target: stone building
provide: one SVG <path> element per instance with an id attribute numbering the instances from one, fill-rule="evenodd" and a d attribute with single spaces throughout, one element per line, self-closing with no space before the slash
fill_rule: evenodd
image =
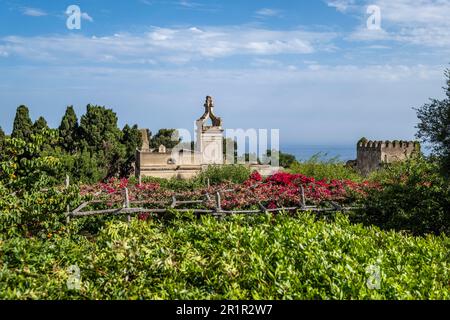
<path id="1" fill-rule="evenodd" d="M 222 119 L 214 114 L 214 106 L 213 99 L 207 95 L 204 107 L 205 109 L 203 114 L 196 122 L 197 137 L 194 150 L 181 147 L 176 147 L 173 149 L 169 149 L 162 145 L 157 149 L 150 149 L 148 136 L 149 134 L 149 129 L 141 129 L 143 144 L 140 150 L 136 150 L 136 166 L 135 173 L 137 177 L 177 178 L 186 179 L 192 178 L 204 170 L 210 165 L 223 165 L 225 162 L 224 158 L 223 145 L 224 132 Z M 280 169 L 266 165 L 248 164 L 251 170 L 256 170 L 262 175 L 269 175 Z"/>
<path id="2" fill-rule="evenodd" d="M 363 175 L 367 175 L 372 172 L 377 170 L 383 166 L 383 164 L 387 164 L 405 160 L 416 154 L 420 153 L 420 143 L 413 141 L 369 141 L 364 138 L 357 143 L 357 154 L 356 167 Z"/>

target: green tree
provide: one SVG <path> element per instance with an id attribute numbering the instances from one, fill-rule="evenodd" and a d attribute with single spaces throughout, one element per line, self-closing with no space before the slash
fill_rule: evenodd
<path id="1" fill-rule="evenodd" d="M 152 137 L 150 141 L 150 148 L 157 148 L 161 145 L 164 145 L 166 148 L 171 149 L 178 145 L 181 141 L 181 139 L 177 130 L 175 129 L 160 129 L 157 134 Z"/>
<path id="2" fill-rule="evenodd" d="M 39 134 L 30 134 L 28 141 L 17 138 L 6 138 L 4 142 L 3 155 L 0 159 L 0 183 L 14 187 L 13 189 L 21 189 L 29 190 L 48 185 L 54 182 L 54 178 L 59 175 L 60 163 L 59 158 L 45 153 L 44 146 L 49 141 L 57 139 L 57 133 L 53 130 L 44 130 Z"/>
<path id="3" fill-rule="evenodd" d="M 61 123 L 58 129 L 59 130 L 60 144 L 63 150 L 70 153 L 74 153 L 77 151 L 79 136 L 79 128 L 78 119 L 74 110 L 73 106 L 68 106 L 64 115 L 61 121 Z"/>
<path id="4" fill-rule="evenodd" d="M 39 133 L 45 130 L 49 129 L 48 125 L 46 120 L 42 116 L 38 118 L 33 125 L 33 133 Z"/>
<path id="5" fill-rule="evenodd" d="M 81 117 L 80 124 L 80 128 L 81 140 L 83 140 L 89 148 L 95 151 L 103 151 L 108 150 L 111 146 L 113 144 L 120 141 L 122 133 L 117 124 L 118 120 L 117 115 L 113 111 L 102 106 L 96 106 L 88 104 L 86 114 Z"/>
<path id="6" fill-rule="evenodd" d="M 31 119 L 29 115 L 29 111 L 27 107 L 22 105 L 17 108 L 13 126 L 13 130 L 11 136 L 13 138 L 21 139 L 27 141 L 29 140 L 31 135 L 33 131 L 33 124 Z"/>
<path id="7" fill-rule="evenodd" d="M 139 130 L 137 125 L 130 127 L 127 123 L 122 131 L 122 138 L 121 143 L 125 146 L 126 154 L 120 169 L 120 175 L 125 177 L 130 175 L 131 172 L 136 159 L 136 149 L 142 146 L 142 135 Z"/>
<path id="8" fill-rule="evenodd" d="M 5 140 L 6 136 L 4 132 L 0 126 L 0 153 L 2 149 L 1 150 L 3 142 Z M 1 157 L 1 152 L 0 154 L 0 159 Z"/>
<path id="9" fill-rule="evenodd" d="M 294 155 L 289 154 L 279 151 L 278 154 L 278 158 L 279 166 L 286 168 L 288 168 L 297 161 Z M 268 163 L 267 159 L 272 157 L 272 152 L 271 150 L 267 150 L 266 155 L 264 158 L 265 159 L 264 163 Z"/>
<path id="10" fill-rule="evenodd" d="M 447 175 L 450 175 L 450 69 L 445 70 L 445 75 L 447 78 L 447 84 L 446 93 L 447 97 L 442 100 L 433 99 L 428 103 L 417 109 L 417 115 L 420 121 L 417 127 L 418 129 L 417 137 L 425 143 L 430 143 L 433 149 L 433 154 L 439 158 L 442 164 L 442 167 Z"/>
<path id="11" fill-rule="evenodd" d="M 126 148 L 121 144 L 122 132 L 117 125 L 118 120 L 116 115 L 113 111 L 102 106 L 98 106 L 88 105 L 86 114 L 81 117 L 80 124 L 80 142 L 83 148 L 86 148 L 92 155 L 96 156 L 99 161 L 107 173 L 104 178 L 112 177 L 119 174 L 122 161 L 125 157 L 126 153 Z"/>

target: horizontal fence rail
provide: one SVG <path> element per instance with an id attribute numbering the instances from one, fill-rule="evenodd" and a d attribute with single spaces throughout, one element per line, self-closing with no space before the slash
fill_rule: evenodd
<path id="1" fill-rule="evenodd" d="M 272 208 L 267 208 L 260 202 L 258 203 L 259 209 L 237 210 L 226 210 L 222 209 L 221 204 L 222 193 L 234 192 L 234 189 L 217 191 L 215 195 L 215 209 L 207 209 L 183 208 L 184 205 L 193 204 L 205 204 L 212 199 L 211 195 L 206 192 L 204 200 L 178 200 L 176 195 L 173 195 L 171 200 L 167 201 L 139 200 L 131 201 L 129 195 L 128 188 L 124 188 L 124 193 L 123 207 L 110 209 L 82 211 L 88 206 L 94 204 L 102 204 L 111 203 L 111 201 L 103 200 L 96 200 L 86 201 L 72 211 L 68 210 L 66 214 L 68 223 L 71 218 L 107 215 L 127 215 L 128 221 L 130 221 L 132 215 L 148 213 L 167 213 L 175 210 L 179 212 L 191 212 L 198 215 L 205 214 L 209 214 L 216 217 L 222 217 L 235 214 L 254 214 L 269 213 L 287 211 L 314 212 L 322 213 L 331 212 L 345 212 L 359 210 L 363 207 L 352 206 L 350 207 L 342 206 L 332 201 L 327 201 L 332 207 L 308 206 L 303 186 L 299 187 L 300 197 L 300 203 L 296 206 Z M 132 207 L 132 205 L 143 205 L 150 204 L 165 206 L 161 208 Z"/>

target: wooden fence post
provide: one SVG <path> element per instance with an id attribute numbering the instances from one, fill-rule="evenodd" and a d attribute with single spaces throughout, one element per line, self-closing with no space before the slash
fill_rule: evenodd
<path id="1" fill-rule="evenodd" d="M 66 191 L 67 191 L 70 185 L 70 178 L 68 174 L 66 174 L 65 183 L 65 187 Z M 67 204 L 67 211 L 66 222 L 67 224 L 70 223 L 70 206 L 71 205 Z"/>
<path id="2" fill-rule="evenodd" d="M 222 218 L 223 215 L 221 205 L 221 196 L 219 191 L 217 192 L 216 193 L 216 210 L 217 216 L 220 218 L 218 219 Z"/>
<path id="3" fill-rule="evenodd" d="M 130 204 L 128 188 L 125 188 L 125 203 L 124 205 L 126 208 L 130 208 Z M 127 220 L 129 222 L 131 221 L 131 217 L 128 213 Z"/>
<path id="4" fill-rule="evenodd" d="M 301 203 L 300 203 L 302 207 L 303 211 L 306 207 L 306 201 L 304 189 L 303 185 L 300 185 L 301 197 Z"/>

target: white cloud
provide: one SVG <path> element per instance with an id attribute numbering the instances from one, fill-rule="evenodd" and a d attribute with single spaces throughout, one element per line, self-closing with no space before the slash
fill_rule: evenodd
<path id="1" fill-rule="evenodd" d="M 333 7 L 337 10 L 341 12 L 345 12 L 354 5 L 354 0 L 328 0 L 327 2 L 328 6 Z"/>
<path id="2" fill-rule="evenodd" d="M 201 6 L 201 4 L 199 3 L 194 2 L 186 0 L 180 0 L 178 3 L 180 6 L 189 8 L 193 8 Z"/>
<path id="3" fill-rule="evenodd" d="M 329 0 L 328 5 L 335 7 L 338 11 L 357 13 L 361 15 L 361 26 L 356 29 L 347 39 L 362 41 L 375 41 L 382 40 L 393 41 L 423 46 L 433 47 L 450 48 L 450 0 L 365 0 L 357 3 L 350 0 Z M 381 26 L 383 30 L 379 31 L 369 30 L 365 27 L 366 23 L 366 19 L 365 10 L 368 5 L 375 5 L 381 8 Z"/>
<path id="4" fill-rule="evenodd" d="M 94 103 L 111 107 L 117 112 L 121 123 L 137 123 L 142 127 L 148 127 L 154 130 L 165 127 L 192 128 L 193 122 L 203 111 L 202 106 L 204 96 L 211 95 L 215 98 L 217 114 L 222 117 L 226 128 L 281 128 L 281 142 L 304 143 L 354 143 L 362 136 L 378 139 L 413 139 L 417 119 L 413 108 L 426 103 L 429 97 L 440 98 L 444 93 L 441 88 L 444 83 L 442 71 L 444 66 L 424 65 L 405 66 L 401 65 L 379 65 L 367 66 L 345 65 L 332 66 L 316 64 L 311 68 L 243 68 L 235 69 L 179 68 L 175 70 L 140 67 L 126 68 L 65 66 L 4 68 L 0 74 L 0 82 L 5 84 L 0 91 L 5 108 L 0 108 L 0 126 L 9 128 L 14 108 L 21 103 L 29 103 L 32 110 L 44 116 L 55 126 L 59 124 L 65 105 L 74 104 L 79 112 L 84 111 L 87 103 Z"/>
<path id="5" fill-rule="evenodd" d="M 258 67 L 271 67 L 275 66 L 277 67 L 282 65 L 283 64 L 279 61 L 274 59 L 272 59 L 257 58 L 253 60 L 252 65 Z"/>
<path id="6" fill-rule="evenodd" d="M 88 13 L 84 12 L 81 14 L 81 18 L 91 22 L 95 21 L 94 20 Z"/>
<path id="7" fill-rule="evenodd" d="M 263 17 L 280 17 L 281 15 L 281 11 L 279 10 L 267 8 L 263 8 L 257 11 L 256 12 L 257 15 Z"/>
<path id="8" fill-rule="evenodd" d="M 37 17 L 45 16 L 48 14 L 43 10 L 37 8 L 25 7 L 23 8 L 22 9 L 22 13 L 23 15 Z"/>
<path id="9" fill-rule="evenodd" d="M 84 61 L 93 62 L 97 61 L 104 62 L 106 56 L 122 63 L 134 63 L 150 57 L 155 61 L 174 61 L 178 63 L 208 59 L 215 59 L 239 55 L 251 55 L 258 56 L 288 54 L 308 54 L 327 49 L 331 46 L 330 41 L 336 37 L 334 33 L 320 32 L 309 32 L 301 30 L 271 30 L 236 26 L 226 27 L 156 28 L 146 34 L 131 34 L 125 33 L 102 37 L 88 37 L 80 35 L 65 35 L 26 37 L 11 36 L 0 39 L 0 44 L 12 55 L 17 55 L 33 60 L 62 61 L 77 62 Z"/>

